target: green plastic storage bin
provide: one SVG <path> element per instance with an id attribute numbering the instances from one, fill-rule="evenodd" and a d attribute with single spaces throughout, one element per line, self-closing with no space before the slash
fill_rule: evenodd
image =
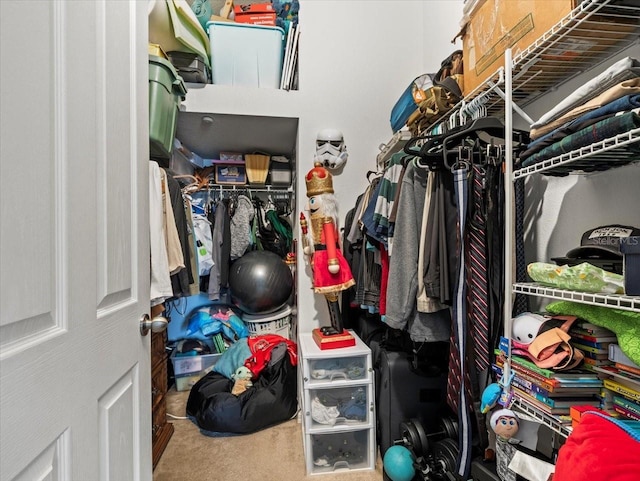
<path id="1" fill-rule="evenodd" d="M 177 122 L 177 117 L 181 101 L 185 99 L 187 90 L 183 80 L 169 61 L 157 56 L 149 55 L 149 120 L 150 142 L 150 158 L 155 159 L 169 159 L 171 156 L 173 143 Z"/>

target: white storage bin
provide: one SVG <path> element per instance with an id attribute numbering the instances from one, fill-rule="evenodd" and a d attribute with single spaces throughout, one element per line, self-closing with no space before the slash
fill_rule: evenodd
<path id="1" fill-rule="evenodd" d="M 246 314 L 241 317 L 245 323 L 250 334 L 251 335 L 277 334 L 289 340 L 292 310 L 288 305 L 283 308 L 273 313 L 261 315 L 254 315 Z"/>
<path id="2" fill-rule="evenodd" d="M 355 471 L 362 470 L 372 470 L 375 466 L 375 443 L 372 430 L 354 430 L 356 431 L 319 434 L 309 434 L 308 446 L 307 465 L 308 474 L 320 474 L 331 473 L 341 470 Z"/>
<path id="3" fill-rule="evenodd" d="M 305 427 L 308 432 L 321 432 L 330 429 L 334 431 L 342 430 L 346 431 L 365 428 L 372 426 L 374 407 L 373 384 L 352 385 L 340 388 L 322 388 L 305 390 Z"/>
<path id="4" fill-rule="evenodd" d="M 219 84 L 275 88 L 279 88 L 280 82 L 283 58 L 284 31 L 280 27 L 224 22 L 208 22 L 207 26 L 211 48 L 212 84 Z"/>
<path id="5" fill-rule="evenodd" d="M 339 357 L 320 359 L 310 359 L 308 363 L 309 365 L 309 385 L 322 384 L 343 381 L 357 381 L 368 380 L 370 374 L 367 368 L 367 356 L 366 355 L 343 357 Z"/>

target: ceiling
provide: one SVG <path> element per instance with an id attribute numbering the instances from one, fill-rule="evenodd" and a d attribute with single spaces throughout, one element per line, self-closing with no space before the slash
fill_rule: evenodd
<path id="1" fill-rule="evenodd" d="M 231 152 L 248 153 L 261 152 L 273 155 L 283 155 L 291 159 L 295 159 L 298 125 L 298 118 L 255 116 L 191 112 L 179 111 L 175 137 L 187 148 L 206 159 L 219 159 L 219 152 Z"/>

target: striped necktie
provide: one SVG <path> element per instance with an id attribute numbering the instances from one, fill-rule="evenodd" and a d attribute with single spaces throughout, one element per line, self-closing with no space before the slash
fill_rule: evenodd
<path id="1" fill-rule="evenodd" d="M 464 238 L 466 213 L 467 209 L 467 180 L 468 170 L 463 162 L 463 167 L 453 170 L 456 201 L 458 212 L 458 232 L 459 246 L 457 270 L 452 319 L 449 365 L 449 373 L 447 385 L 447 401 L 450 407 L 458 414 L 459 426 L 459 451 L 456 469 L 459 475 L 467 480 L 470 470 L 472 444 L 471 405 L 469 373 L 465 365 L 465 355 L 467 347 L 466 310 L 465 253 Z"/>
<path id="2" fill-rule="evenodd" d="M 475 164 L 472 169 L 471 202 L 471 209 L 470 221 L 467 228 L 467 260 L 467 280 L 468 318 L 470 325 L 471 341 L 476 372 L 479 377 L 490 365 L 490 340 L 488 279 L 486 227 L 485 186 L 486 174 L 484 167 Z"/>

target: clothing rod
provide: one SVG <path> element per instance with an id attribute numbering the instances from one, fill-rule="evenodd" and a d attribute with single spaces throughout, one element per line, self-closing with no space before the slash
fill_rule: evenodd
<path id="1" fill-rule="evenodd" d="M 228 192 L 239 192 L 262 193 L 281 195 L 293 195 L 293 190 L 291 187 L 287 188 L 275 188 L 271 186 L 259 187 L 253 187 L 245 185 L 232 185 L 208 184 L 207 190 L 211 191 Z"/>

